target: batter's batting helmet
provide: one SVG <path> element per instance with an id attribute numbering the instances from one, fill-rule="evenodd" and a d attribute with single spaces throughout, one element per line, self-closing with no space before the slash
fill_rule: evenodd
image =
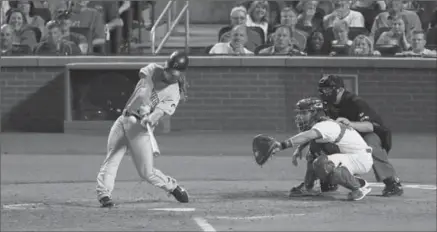
<path id="1" fill-rule="evenodd" d="M 185 71 L 187 68 L 189 64 L 189 59 L 187 55 L 184 52 L 176 51 L 174 52 L 173 52 L 167 61 L 167 67 L 171 69 L 174 69 L 180 71 Z"/>

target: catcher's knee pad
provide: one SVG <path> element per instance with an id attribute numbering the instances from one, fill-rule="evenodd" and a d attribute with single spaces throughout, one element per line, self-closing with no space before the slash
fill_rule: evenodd
<path id="1" fill-rule="evenodd" d="M 313 165 L 314 171 L 317 177 L 321 180 L 325 180 L 329 179 L 330 175 L 334 170 L 335 168 L 335 164 L 331 161 L 330 161 L 326 155 L 321 155 L 313 161 Z"/>

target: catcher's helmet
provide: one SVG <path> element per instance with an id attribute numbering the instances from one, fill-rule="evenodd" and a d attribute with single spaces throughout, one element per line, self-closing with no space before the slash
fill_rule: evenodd
<path id="1" fill-rule="evenodd" d="M 189 59 L 187 55 L 184 52 L 176 51 L 174 52 L 173 52 L 167 61 L 167 68 L 172 69 L 174 69 L 180 71 L 185 71 L 187 68 L 189 64 Z"/>
<path id="2" fill-rule="evenodd" d="M 318 89 L 319 95 L 322 100 L 327 102 L 329 103 L 333 103 L 336 101 L 337 95 L 337 90 L 341 88 L 344 88 L 344 84 L 343 80 L 340 76 L 334 75 L 323 75 L 318 84 Z"/>
<path id="3" fill-rule="evenodd" d="M 309 130 L 316 123 L 322 119 L 325 114 L 323 106 L 323 102 L 320 99 L 312 97 L 310 98 L 305 98 L 298 101 L 296 105 L 296 110 L 295 122 L 297 127 L 301 132 Z"/>

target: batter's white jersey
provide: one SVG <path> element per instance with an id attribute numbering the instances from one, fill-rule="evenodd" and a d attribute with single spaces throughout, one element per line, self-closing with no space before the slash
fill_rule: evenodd
<path id="1" fill-rule="evenodd" d="M 155 63 L 152 63 L 140 69 L 140 77 L 142 77 L 137 84 L 130 98 L 126 104 L 126 110 L 132 113 L 138 114 L 141 117 L 155 110 L 155 108 L 159 108 L 169 115 L 173 115 L 179 102 L 180 98 L 179 87 L 178 83 L 170 84 L 163 83 L 159 76 L 160 75 L 164 75 L 163 67 Z"/>
<path id="2" fill-rule="evenodd" d="M 349 154 L 368 153 L 370 148 L 365 141 L 358 132 L 354 129 L 338 123 L 332 120 L 325 120 L 327 121 L 322 121 L 315 124 L 312 128 L 318 131 L 322 135 L 322 139 L 318 139 L 315 141 L 321 143 L 325 143 L 329 142 L 332 143 L 337 142 L 336 144 L 339 148 L 341 153 L 345 154 Z M 344 134 L 340 140 L 336 142 L 337 139 L 340 136 L 342 129 L 341 127 L 345 127 Z"/>

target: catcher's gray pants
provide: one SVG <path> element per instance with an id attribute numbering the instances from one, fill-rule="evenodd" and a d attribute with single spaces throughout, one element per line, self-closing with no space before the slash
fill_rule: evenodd
<path id="1" fill-rule="evenodd" d="M 110 131 L 107 144 L 107 154 L 106 158 L 101 166 L 100 171 L 97 177 L 97 196 L 99 200 L 106 196 L 110 197 L 113 190 L 118 168 L 123 157 L 126 152 L 130 152 L 137 171 L 141 178 L 153 185 L 169 192 L 173 191 L 177 186 L 176 180 L 164 174 L 159 170 L 153 167 L 153 157 L 150 140 L 147 132 L 136 118 L 132 116 L 125 116 L 121 115 L 114 123 Z"/>
<path id="2" fill-rule="evenodd" d="M 373 168 L 376 180 L 379 182 L 392 177 L 397 177 L 396 174 L 395 170 L 393 166 L 389 161 L 387 152 L 382 147 L 381 141 L 377 134 L 373 133 L 367 133 L 363 135 L 364 139 L 368 145 L 368 146 L 372 147 Z"/>

